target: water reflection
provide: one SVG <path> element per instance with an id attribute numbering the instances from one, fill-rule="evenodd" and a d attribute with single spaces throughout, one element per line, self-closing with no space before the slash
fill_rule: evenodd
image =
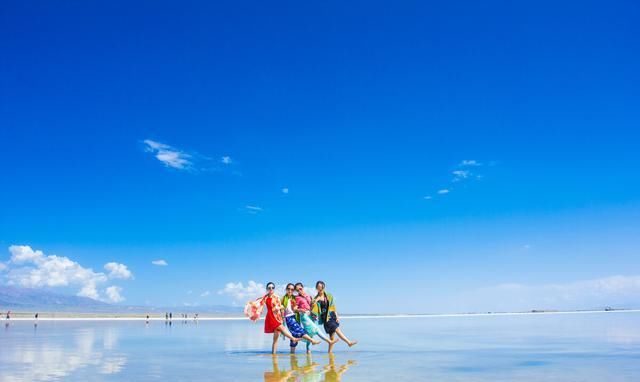
<path id="1" fill-rule="evenodd" d="M 112 354 L 108 351 L 116 348 L 119 336 L 118 329 L 108 328 L 101 338 L 93 328 L 83 328 L 72 332 L 71 338 L 59 337 L 41 337 L 42 341 L 38 341 L 27 344 L 18 344 L 9 351 L 0 353 L 1 374 L 0 381 L 4 382 L 23 381 L 54 381 L 68 378 L 83 369 L 89 367 L 101 374 L 116 374 L 122 371 L 127 361 L 126 357 L 119 354 Z M 24 331 L 19 335 L 24 336 Z"/>
<path id="2" fill-rule="evenodd" d="M 355 361 L 349 360 L 343 364 L 336 364 L 335 355 L 329 353 L 327 363 L 323 365 L 313 361 L 311 354 L 299 357 L 292 353 L 289 357 L 289 368 L 282 368 L 279 364 L 280 358 L 276 355 L 272 355 L 272 367 L 264 372 L 264 382 L 292 382 L 296 381 L 307 382 L 336 382 L 341 381 L 343 375 L 351 366 L 356 365 Z"/>

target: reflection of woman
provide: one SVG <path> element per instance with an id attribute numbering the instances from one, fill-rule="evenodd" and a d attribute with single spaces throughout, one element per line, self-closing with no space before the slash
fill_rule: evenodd
<path id="1" fill-rule="evenodd" d="M 281 333 L 293 342 L 298 342 L 299 339 L 292 336 L 291 334 L 283 324 L 282 313 L 282 306 L 278 297 L 274 292 L 275 288 L 275 283 L 269 282 L 266 286 L 267 293 L 260 299 L 260 304 L 267 306 L 267 311 L 265 321 L 264 332 L 268 334 L 273 333 L 272 353 L 275 354 L 277 349 L 277 341 L 280 333 Z"/>
<path id="2" fill-rule="evenodd" d="M 355 361 L 350 360 L 346 363 L 340 367 L 336 367 L 335 362 L 335 354 L 329 354 L 329 364 L 324 367 L 325 372 L 324 377 L 324 381 L 329 382 L 337 382 L 341 381 L 342 374 L 346 372 L 350 366 L 355 365 Z"/>
<path id="3" fill-rule="evenodd" d="M 322 281 L 317 281 L 316 286 L 317 294 L 313 301 L 313 314 L 317 316 L 319 323 L 323 325 L 325 330 L 330 337 L 331 341 L 329 344 L 329 352 L 330 354 L 337 339 L 334 340 L 336 333 L 340 339 L 341 339 L 348 344 L 349 347 L 354 346 L 358 341 L 350 341 L 339 328 L 340 324 L 339 318 L 334 303 L 333 296 L 325 291 L 325 283 Z"/>
<path id="4" fill-rule="evenodd" d="M 299 378 L 295 381 L 306 382 L 315 382 L 320 381 L 321 376 L 321 372 L 314 370 L 318 367 L 318 363 L 312 361 L 311 355 L 307 352 L 306 358 L 306 362 L 301 368 L 298 364 L 298 360 L 297 356 L 293 354 L 290 356 L 291 370 L 295 371 Z"/>
<path id="5" fill-rule="evenodd" d="M 296 315 L 294 310 L 295 306 L 295 296 L 293 295 L 294 289 L 294 284 L 290 283 L 286 285 L 286 293 L 282 300 L 282 304 L 284 311 L 285 322 L 287 327 L 292 335 L 297 338 L 301 338 L 307 340 L 307 351 L 309 351 L 309 342 L 315 345 L 319 344 L 320 341 L 312 339 L 305 331 L 303 327 L 296 320 Z M 290 345 L 291 353 L 294 353 L 298 342 L 290 341 Z"/>
<path id="6" fill-rule="evenodd" d="M 278 363 L 278 357 L 274 355 L 272 357 L 272 371 L 264 371 L 264 382 L 281 382 L 288 381 L 291 377 L 295 370 L 284 371 L 280 371 Z"/>
<path id="7" fill-rule="evenodd" d="M 320 333 L 319 328 L 311 317 L 311 298 L 305 293 L 303 283 L 296 283 L 295 287 L 297 294 L 295 301 L 296 305 L 294 309 L 300 316 L 300 321 L 306 332 L 311 338 L 317 335 L 323 340 L 327 342 L 331 347 L 337 340 L 327 338 L 324 334 Z"/>
<path id="8" fill-rule="evenodd" d="M 345 364 L 336 366 L 335 361 L 335 356 L 329 353 L 329 363 L 318 370 L 319 363 L 313 362 L 310 354 L 306 354 L 306 362 L 301 367 L 298 363 L 298 357 L 294 354 L 290 354 L 290 370 L 286 371 L 279 368 L 277 356 L 272 356 L 272 368 L 264 373 L 264 382 L 282 382 L 287 381 L 310 382 L 319 382 L 323 381 L 330 382 L 337 382 L 341 381 L 342 376 L 351 366 L 357 363 L 352 360 L 348 360 Z"/>

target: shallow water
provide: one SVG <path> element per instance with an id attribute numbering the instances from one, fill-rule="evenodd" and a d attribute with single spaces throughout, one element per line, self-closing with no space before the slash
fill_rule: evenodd
<path id="1" fill-rule="evenodd" d="M 0 381 L 106 381 L 110 380 L 145 381 L 149 380 L 282 381 L 394 381 L 415 380 L 477 381 L 640 381 L 640 313 L 614 313 L 593 314 L 353 319 L 343 319 L 342 327 L 347 335 L 361 342 L 351 350 L 340 342 L 333 357 L 326 355 L 326 345 L 318 345 L 309 357 L 300 350 L 293 357 L 288 354 L 288 341 L 279 341 L 280 354 L 274 358 L 269 354 L 270 336 L 262 334 L 262 325 L 243 321 L 173 321 L 172 326 L 156 320 L 147 324 L 143 321 L 40 321 L 37 326 L 28 321 L 13 321 L 0 330 Z"/>

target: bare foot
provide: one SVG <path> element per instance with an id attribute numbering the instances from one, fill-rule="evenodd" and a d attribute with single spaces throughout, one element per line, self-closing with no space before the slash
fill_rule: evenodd
<path id="1" fill-rule="evenodd" d="M 335 344 L 335 343 L 339 342 L 339 338 L 335 338 L 335 339 L 329 341 L 329 344 Z"/>
<path id="2" fill-rule="evenodd" d="M 317 345 L 321 343 L 321 341 L 319 340 L 313 340 L 310 342 L 314 345 Z"/>
<path id="3" fill-rule="evenodd" d="M 348 346 L 351 347 L 357 344 L 359 342 L 357 341 L 353 341 L 349 343 Z"/>

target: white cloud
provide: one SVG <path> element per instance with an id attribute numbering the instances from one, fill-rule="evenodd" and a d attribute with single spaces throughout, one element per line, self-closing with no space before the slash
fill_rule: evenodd
<path id="1" fill-rule="evenodd" d="M 225 295 L 231 297 L 234 301 L 239 302 L 244 302 L 247 300 L 254 299 L 259 297 L 265 293 L 265 288 L 264 284 L 255 282 L 251 280 L 247 283 L 246 287 L 242 282 L 233 283 L 235 282 L 230 282 L 225 285 L 224 289 L 218 291 L 218 295 Z"/>
<path id="2" fill-rule="evenodd" d="M 33 250 L 30 246 L 22 245 L 13 245 L 8 248 L 12 256 L 6 264 L 6 272 L 4 277 L 9 285 L 15 285 L 32 288 L 49 287 L 70 287 L 79 288 L 77 295 L 100 300 L 100 294 L 98 290 L 98 286 L 105 283 L 109 280 L 109 276 L 102 272 L 95 272 L 90 268 L 86 268 L 66 257 L 53 255 L 45 255 L 41 250 Z M 120 278 L 132 278 L 131 273 L 124 264 L 108 263 L 104 267 Z"/>
<path id="3" fill-rule="evenodd" d="M 466 170 L 456 170 L 451 172 L 454 175 L 453 182 L 457 182 L 468 178 L 473 174 L 470 171 Z"/>
<path id="4" fill-rule="evenodd" d="M 1 262 L 0 263 L 0 271 L 2 271 L 6 269 L 7 267 L 7 265 L 5 263 Z"/>
<path id="5" fill-rule="evenodd" d="M 451 191 L 448 189 L 442 189 L 437 191 L 438 194 L 443 195 L 447 194 Z"/>
<path id="6" fill-rule="evenodd" d="M 119 263 L 114 262 L 110 262 L 104 265 L 104 269 L 108 271 L 108 277 L 111 279 L 132 279 L 133 275 L 126 265 Z"/>
<path id="7" fill-rule="evenodd" d="M 461 166 L 481 166 L 482 164 L 476 160 L 464 160 L 458 165 Z"/>
<path id="8" fill-rule="evenodd" d="M 289 188 L 285 187 L 281 189 L 281 192 L 285 194 L 288 194 L 289 192 Z"/>
<path id="9" fill-rule="evenodd" d="M 432 198 L 432 196 L 424 196 L 424 199 L 427 200 L 431 200 Z"/>
<path id="10" fill-rule="evenodd" d="M 147 139 L 143 141 L 146 146 L 146 151 L 153 153 L 158 160 L 162 162 L 165 166 L 181 170 L 191 169 L 193 167 L 192 156 L 182 151 L 165 144 Z"/>
<path id="11" fill-rule="evenodd" d="M 13 245 L 9 247 L 9 252 L 11 253 L 11 257 L 10 261 L 16 264 L 24 263 L 29 262 L 38 262 L 42 261 L 45 257 L 42 251 L 38 250 L 34 251 L 32 248 L 28 246 Z"/>
<path id="12" fill-rule="evenodd" d="M 248 213 L 256 214 L 259 213 L 263 211 L 263 208 L 262 208 L 258 206 L 247 205 L 246 204 L 245 209 Z"/>
<path id="13" fill-rule="evenodd" d="M 205 291 L 201 293 L 200 296 L 202 297 L 206 297 L 210 295 L 210 291 Z"/>
<path id="14" fill-rule="evenodd" d="M 232 163 L 232 160 L 230 156 L 223 156 L 220 161 L 221 161 L 221 163 L 228 165 Z"/>
<path id="15" fill-rule="evenodd" d="M 167 266 L 168 264 L 165 260 L 161 259 L 157 259 L 159 260 L 155 260 L 151 261 L 152 264 L 158 266 Z"/>
<path id="16" fill-rule="evenodd" d="M 111 287 L 107 287 L 105 291 L 108 299 L 111 302 L 116 303 L 126 300 L 121 295 L 122 288 L 117 286 L 109 286 Z"/>

